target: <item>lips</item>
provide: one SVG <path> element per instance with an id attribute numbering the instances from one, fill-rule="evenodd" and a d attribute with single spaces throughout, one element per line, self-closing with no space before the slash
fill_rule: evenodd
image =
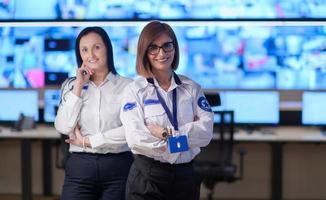
<path id="1" fill-rule="evenodd" d="M 156 62 L 163 63 L 164 63 L 170 60 L 168 59 L 170 58 L 163 58 L 159 59 L 156 59 Z"/>
<path id="2" fill-rule="evenodd" d="M 88 60 L 89 63 L 94 63 L 98 61 L 99 60 Z"/>

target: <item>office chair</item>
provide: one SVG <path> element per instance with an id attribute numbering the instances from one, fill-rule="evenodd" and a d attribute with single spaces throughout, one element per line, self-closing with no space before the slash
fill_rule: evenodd
<path id="1" fill-rule="evenodd" d="M 66 139 L 70 138 L 66 135 L 61 134 L 60 139 L 56 144 L 56 167 L 59 169 L 64 169 L 66 164 L 66 162 L 70 154 L 69 149 L 69 144 L 65 142 L 65 138 Z"/>
<path id="2" fill-rule="evenodd" d="M 68 135 L 60 134 L 60 139 L 56 144 L 56 167 L 59 169 L 65 169 L 66 162 L 70 154 L 69 149 L 69 144 L 64 141 L 67 139 L 69 139 L 69 137 Z M 55 106 L 55 114 L 57 114 L 58 106 Z"/>
<path id="3" fill-rule="evenodd" d="M 199 174 L 201 181 L 204 185 L 209 191 L 207 197 L 208 200 L 212 200 L 215 186 L 218 182 L 224 182 L 231 183 L 238 180 L 242 179 L 243 175 L 243 171 L 244 157 L 245 152 L 242 148 L 239 152 L 240 158 L 239 175 L 237 175 L 237 166 L 233 162 L 233 155 L 234 133 L 234 111 L 214 111 L 214 114 L 220 118 L 220 123 L 214 126 L 214 133 L 219 133 L 213 136 L 217 139 L 213 141 L 206 147 L 201 149 L 201 153 L 196 157 L 194 163 L 196 172 Z M 212 106 L 220 105 L 220 98 L 215 96 L 211 97 L 206 96 L 206 97 Z"/>

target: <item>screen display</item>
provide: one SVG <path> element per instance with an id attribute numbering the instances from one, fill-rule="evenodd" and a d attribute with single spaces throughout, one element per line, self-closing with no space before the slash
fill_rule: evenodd
<path id="1" fill-rule="evenodd" d="M 326 113 L 324 109 L 325 108 L 326 98 L 326 92 L 303 92 L 302 101 L 302 124 L 307 125 L 326 125 Z"/>
<path id="2" fill-rule="evenodd" d="M 234 110 L 234 120 L 236 124 L 279 124 L 279 93 L 275 91 L 230 91 L 220 92 L 222 106 L 217 109 L 220 110 Z M 217 122 L 221 119 L 215 117 L 215 122 Z"/>
<path id="3" fill-rule="evenodd" d="M 34 117 L 35 121 L 38 121 L 39 115 L 38 95 L 38 91 L 36 90 L 0 90 L 0 97 L 1 101 L 0 106 L 0 121 L 16 121 L 21 113 L 25 115 L 25 116 Z"/>
<path id="4" fill-rule="evenodd" d="M 57 109 L 59 105 L 60 99 L 60 90 L 56 89 L 46 89 L 44 93 L 44 121 L 47 122 L 54 122 L 56 115 Z"/>
<path id="5" fill-rule="evenodd" d="M 204 19 L 233 19 L 246 18 L 250 19 L 263 18 L 269 19 L 286 18 L 325 18 L 326 2 L 322 0 L 305 1 L 299 0 L 284 1 L 280 0 L 231 0 L 227 1 L 215 0 L 194 0 L 190 1 L 180 0 L 136 0 L 120 1 L 112 0 L 108 1 L 88 0 L 29 0 L 2 0 L 0 3 L 0 19 L 17 19 L 30 20 L 34 19 L 49 20 L 73 19 L 80 20 L 86 19 L 95 20 L 111 19 L 116 20 L 159 19 L 177 19 L 181 20 Z"/>
<path id="6" fill-rule="evenodd" d="M 177 73 L 183 74 L 196 81 L 205 89 L 274 89 L 309 90 L 326 89 L 326 26 L 199 26 L 174 26 L 180 48 L 180 60 Z M 76 64 L 74 52 L 75 39 L 83 27 L 1 27 L 0 32 L 0 66 L 0 88 L 12 87 L 17 88 L 38 88 L 55 84 L 60 85 L 63 79 L 68 76 L 75 76 Z M 138 38 L 142 27 L 135 22 L 135 26 L 120 26 L 104 27 L 112 40 L 115 66 L 119 74 L 132 78 L 136 77 L 135 64 Z"/>

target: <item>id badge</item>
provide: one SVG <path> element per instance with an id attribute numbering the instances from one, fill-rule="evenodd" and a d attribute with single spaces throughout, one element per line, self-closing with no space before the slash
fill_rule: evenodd
<path id="1" fill-rule="evenodd" d="M 180 135 L 178 136 L 169 137 L 168 140 L 168 146 L 170 153 L 174 153 L 188 151 L 189 147 L 188 145 L 187 136 L 185 135 Z"/>

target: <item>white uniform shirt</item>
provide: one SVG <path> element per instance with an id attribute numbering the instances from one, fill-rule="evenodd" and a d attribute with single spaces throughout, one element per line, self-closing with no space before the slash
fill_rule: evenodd
<path id="1" fill-rule="evenodd" d="M 81 98 L 75 95 L 72 90 L 75 80 L 67 84 L 63 84 L 61 101 L 55 121 L 55 127 L 61 134 L 72 134 L 77 123 L 80 125 L 82 135 L 89 137 L 92 148 L 86 148 L 85 152 L 98 153 L 117 153 L 131 150 L 127 146 L 125 134 L 119 115 L 122 101 L 122 92 L 125 86 L 129 84 L 132 80 L 116 75 L 109 73 L 101 85 L 97 86 L 90 80 L 84 87 L 82 91 Z M 70 145 L 70 152 L 84 152 L 83 148 L 74 145 Z"/>
<path id="2" fill-rule="evenodd" d="M 123 99 L 123 105 L 120 116 L 126 133 L 126 138 L 129 146 L 134 154 L 141 154 L 152 158 L 161 162 L 178 163 L 189 163 L 200 151 L 200 147 L 207 146 L 212 138 L 213 130 L 213 114 L 199 85 L 193 81 L 183 76 L 177 76 L 176 74 L 172 77 L 170 89 L 166 92 L 158 85 L 158 81 L 154 79 L 154 83 L 162 97 L 165 101 L 171 113 L 172 111 L 172 90 L 177 87 L 177 115 L 179 130 L 179 134 L 188 136 L 189 150 L 181 153 L 170 153 L 166 146 L 166 141 L 153 136 L 149 131 L 145 124 L 150 123 L 156 123 L 164 128 L 167 127 L 173 128 L 162 105 L 160 104 L 153 84 L 148 82 L 146 78 L 139 78 L 125 88 Z M 194 121 L 194 116 L 198 116 L 200 120 Z"/>

